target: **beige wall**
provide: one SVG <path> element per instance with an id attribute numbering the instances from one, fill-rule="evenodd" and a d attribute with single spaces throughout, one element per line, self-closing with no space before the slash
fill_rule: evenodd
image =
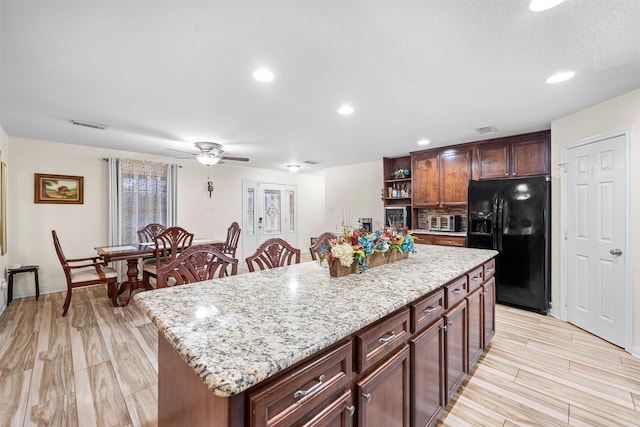
<path id="1" fill-rule="evenodd" d="M 624 131 L 631 131 L 630 145 L 631 151 L 629 165 L 631 205 L 630 220 L 630 243 L 631 253 L 628 254 L 627 261 L 631 266 L 632 272 L 633 304 L 633 353 L 640 357 L 640 266 L 637 260 L 640 253 L 640 229 L 637 225 L 637 220 L 640 216 L 640 197 L 636 196 L 640 188 L 640 153 L 638 132 L 640 132 L 640 89 L 627 94 L 559 119 L 552 122 L 552 198 L 552 251 L 553 255 L 552 272 L 552 286 L 553 312 L 559 315 L 560 287 L 560 173 L 558 165 L 562 160 L 564 146 L 583 140 L 613 132 Z"/>
<path id="2" fill-rule="evenodd" d="M 384 208 L 381 193 L 383 182 L 383 168 L 382 159 L 378 161 L 328 169 L 325 174 L 326 200 L 326 214 L 324 218 L 325 231 L 341 231 L 343 220 L 349 226 L 358 227 L 357 218 L 373 218 L 373 229 L 383 229 L 383 214 Z"/>
<path id="3" fill-rule="evenodd" d="M 0 159 L 8 165 L 9 163 L 9 154 L 8 145 L 9 147 L 8 137 L 4 130 L 0 126 Z M 5 275 L 3 274 L 0 278 L 0 312 L 5 308 L 7 300 L 7 292 Z M 9 255 L 8 253 L 4 255 L 0 255 L 0 271 L 4 272 L 8 264 Z M 9 179 L 6 181 L 9 182 Z"/>
<path id="4" fill-rule="evenodd" d="M 107 163 L 102 158 L 113 157 L 140 159 L 179 163 L 183 166 L 178 174 L 179 198 L 178 223 L 199 236 L 225 239 L 227 228 L 232 221 L 242 222 L 242 179 L 297 185 L 299 218 L 298 243 L 304 249 L 310 237 L 323 232 L 324 214 L 324 177 L 306 174 L 274 171 L 227 164 L 205 167 L 192 159 L 178 160 L 171 158 L 22 138 L 8 137 L 8 146 L 11 152 L 11 161 L 8 168 L 10 185 L 8 195 L 8 244 L 9 250 L 2 263 L 39 264 L 41 292 L 47 293 L 66 289 L 66 283 L 51 240 L 51 230 L 56 228 L 67 257 L 86 257 L 95 254 L 94 247 L 107 244 Z M 84 205 L 34 204 L 34 172 L 83 176 L 85 186 Z M 15 282 L 14 296 L 34 295 L 33 279 L 27 275 L 17 275 Z M 206 189 L 207 177 L 213 181 L 215 190 L 211 199 Z"/>

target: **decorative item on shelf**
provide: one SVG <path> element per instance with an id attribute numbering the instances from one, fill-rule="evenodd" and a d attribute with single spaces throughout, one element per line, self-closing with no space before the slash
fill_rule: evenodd
<path id="1" fill-rule="evenodd" d="M 392 173 L 392 178 L 397 179 L 401 179 L 410 178 L 410 172 L 408 169 L 404 169 L 400 168 L 399 169 Z"/>
<path id="2" fill-rule="evenodd" d="M 406 228 L 401 232 L 394 232 L 390 230 L 378 230 L 371 233 L 361 229 L 357 229 L 350 233 L 348 230 L 344 230 L 342 236 L 329 241 L 329 246 L 325 252 L 320 255 L 320 262 L 327 258 L 330 275 L 334 278 L 357 272 L 363 272 L 369 268 L 400 260 L 408 257 L 409 253 L 414 251 L 414 238 Z"/>

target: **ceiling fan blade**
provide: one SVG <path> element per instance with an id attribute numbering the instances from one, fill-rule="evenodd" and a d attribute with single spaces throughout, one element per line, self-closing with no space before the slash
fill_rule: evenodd
<path id="1" fill-rule="evenodd" d="M 248 158 L 240 157 L 222 156 L 218 156 L 220 159 L 236 161 L 248 162 L 249 160 Z"/>
<path id="2" fill-rule="evenodd" d="M 168 150 L 185 154 L 188 154 L 194 156 L 198 155 L 196 153 L 188 152 L 180 150 L 173 149 L 169 148 L 166 149 Z"/>

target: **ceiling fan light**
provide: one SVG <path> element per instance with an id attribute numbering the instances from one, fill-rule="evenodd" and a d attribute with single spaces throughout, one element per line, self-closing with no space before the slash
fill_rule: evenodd
<path id="1" fill-rule="evenodd" d="M 196 155 L 196 158 L 200 163 L 208 166 L 217 164 L 220 160 L 219 158 L 214 156 L 207 153 L 203 153 Z"/>
<path id="2" fill-rule="evenodd" d="M 287 165 L 288 170 L 293 173 L 295 173 L 299 170 L 301 166 L 296 164 L 289 164 L 291 165 Z"/>

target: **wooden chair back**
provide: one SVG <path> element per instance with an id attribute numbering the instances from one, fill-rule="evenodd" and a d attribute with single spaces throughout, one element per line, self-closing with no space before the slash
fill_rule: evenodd
<path id="1" fill-rule="evenodd" d="M 164 230 L 154 237 L 155 245 L 155 251 L 154 255 L 156 259 L 156 269 L 159 269 L 163 265 L 177 258 L 179 252 L 188 248 L 191 247 L 194 235 L 181 227 L 169 227 Z"/>
<path id="2" fill-rule="evenodd" d="M 331 232 L 324 232 L 317 238 L 316 242 L 312 244 L 309 248 L 310 254 L 313 260 L 318 260 L 323 253 L 330 250 L 330 246 L 329 241 L 336 238 L 335 234 Z"/>
<path id="3" fill-rule="evenodd" d="M 241 230 L 239 225 L 237 222 L 233 222 L 228 229 L 226 239 L 222 249 L 223 253 L 230 255 L 234 259 L 237 248 Z"/>
<path id="4" fill-rule="evenodd" d="M 67 292 L 63 308 L 63 316 L 66 315 L 71 301 L 72 293 L 72 289 L 79 287 L 98 284 L 108 284 L 108 295 L 111 299 L 114 306 L 118 306 L 117 299 L 118 294 L 117 273 L 113 268 L 107 267 L 107 263 L 101 260 L 98 256 L 82 258 L 69 259 L 65 256 L 59 241 L 56 231 L 52 229 L 52 236 L 55 250 L 64 272 L 67 285 Z"/>
<path id="5" fill-rule="evenodd" d="M 166 226 L 156 223 L 150 223 L 143 228 L 137 231 L 139 242 L 142 243 L 154 242 L 154 238 L 160 233 L 166 229 Z"/>
<path id="6" fill-rule="evenodd" d="M 301 249 L 294 248 L 285 240 L 278 238 L 273 238 L 267 240 L 260 245 L 254 254 L 246 258 L 247 265 L 250 272 L 254 272 L 255 268 L 254 264 L 258 266 L 262 270 L 280 267 L 294 263 L 300 263 Z"/>
<path id="7" fill-rule="evenodd" d="M 187 249 L 183 251 L 172 261 L 159 268 L 156 273 L 156 287 L 159 288 L 167 287 L 170 281 L 175 285 L 179 285 L 198 282 L 223 277 L 228 273 L 229 265 L 231 269 L 230 275 L 237 275 L 238 260 L 227 256 L 220 251 L 220 249 L 210 245 L 199 245 Z"/>

